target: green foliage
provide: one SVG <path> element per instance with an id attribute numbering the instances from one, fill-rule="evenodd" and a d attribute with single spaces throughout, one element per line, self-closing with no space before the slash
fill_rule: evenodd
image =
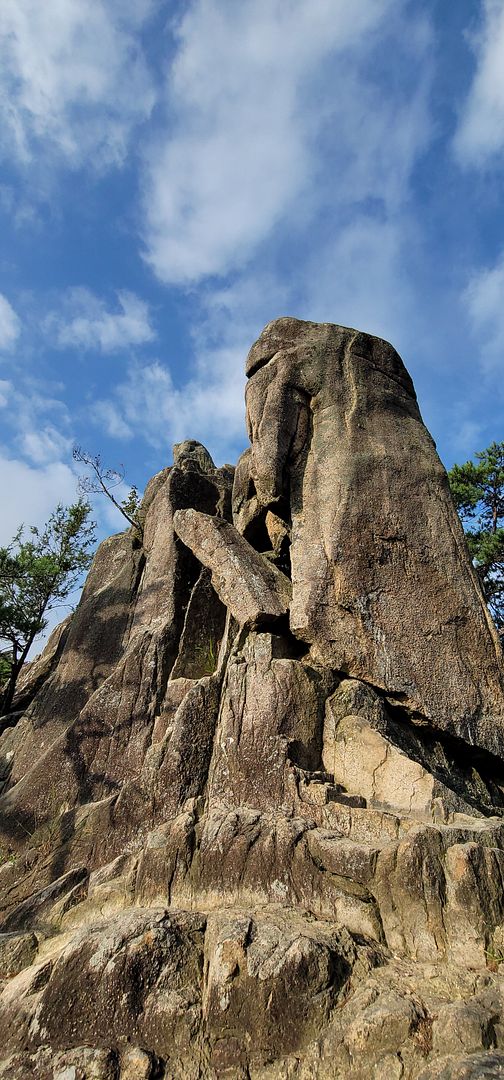
<path id="1" fill-rule="evenodd" d="M 0 714 L 7 712 L 11 706 L 19 673 L 35 638 L 46 627 L 48 613 L 67 599 L 84 571 L 88 569 L 92 555 L 90 550 L 95 541 L 95 523 L 89 521 L 91 509 L 86 501 L 80 499 L 70 507 L 58 505 L 42 530 L 31 526 L 28 539 L 23 538 L 24 528 L 20 527 L 10 544 L 0 549 L 0 640 L 2 647 L 0 671 L 3 687 Z"/>
<path id="2" fill-rule="evenodd" d="M 16 853 L 9 848 L 7 849 L 0 847 L 0 867 L 7 864 L 15 865 L 18 857 Z"/>
<path id="3" fill-rule="evenodd" d="M 462 465 L 455 465 L 448 475 L 453 498 L 463 524 L 470 552 L 487 602 L 500 633 L 504 634 L 504 442 L 498 443 L 493 442 L 487 449 L 475 454 L 475 461 L 469 461 Z"/>
<path id="4" fill-rule="evenodd" d="M 217 648 L 212 636 L 210 636 L 207 651 L 204 660 L 204 673 L 207 675 L 211 675 L 215 672 L 217 661 Z"/>
<path id="5" fill-rule="evenodd" d="M 141 499 L 138 493 L 136 486 L 132 485 L 128 495 L 121 503 L 121 511 L 127 520 L 133 520 L 137 529 L 140 529 L 139 518 L 139 514 L 141 503 Z"/>
<path id="6" fill-rule="evenodd" d="M 100 455 L 92 455 L 81 447 L 73 447 L 73 459 L 77 462 L 86 466 L 89 471 L 89 475 L 82 475 L 79 480 L 78 490 L 80 495 L 85 495 L 98 493 L 106 496 L 135 530 L 141 540 L 143 536 L 143 528 L 140 516 L 141 500 L 136 486 L 132 485 L 125 499 L 119 501 L 113 493 L 113 489 L 122 484 L 125 478 L 125 471 L 122 465 L 117 469 L 108 468 L 104 466 Z"/>
<path id="7" fill-rule="evenodd" d="M 496 967 L 504 962 L 504 953 L 500 950 L 491 950 L 487 949 L 483 952 Z"/>
<path id="8" fill-rule="evenodd" d="M 11 667 L 11 654 L 9 650 L 5 650 L 7 651 L 0 653 L 0 693 L 2 690 L 9 678 Z"/>

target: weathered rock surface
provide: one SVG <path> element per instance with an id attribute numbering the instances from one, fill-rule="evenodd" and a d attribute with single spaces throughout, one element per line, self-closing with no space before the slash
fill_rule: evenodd
<path id="1" fill-rule="evenodd" d="M 24 665 L 17 682 L 15 696 L 12 708 L 15 713 L 23 712 L 30 703 L 57 664 L 68 635 L 72 618 L 71 613 L 53 630 L 42 653 Z M 0 731 L 4 725 L 4 718 L 1 719 Z"/>
<path id="2" fill-rule="evenodd" d="M 253 548 L 233 526 L 224 520 L 206 515 L 194 510 L 178 510 L 174 517 L 174 527 L 179 537 L 212 572 L 212 583 L 218 594 L 240 626 L 256 627 L 287 615 L 291 594 L 290 584 L 287 578 Z"/>
<path id="3" fill-rule="evenodd" d="M 502 658 L 476 583 L 435 450 L 422 424 L 408 375 L 391 346 L 351 330 L 284 319 L 268 326 L 249 356 L 248 421 L 252 444 L 233 469 L 216 469 L 206 449 L 192 440 L 174 447 L 174 464 L 150 481 L 142 505 L 143 539 L 131 530 L 100 545 L 76 613 L 24 675 L 16 706 L 0 739 L 0 1079 L 11 1080 L 454 1080 L 504 1076 L 504 714 Z"/>
<path id="4" fill-rule="evenodd" d="M 500 644 L 479 591 L 442 466 L 420 415 L 411 381 L 396 351 L 386 342 L 346 328 L 281 319 L 266 328 L 248 355 L 247 422 L 252 445 L 247 468 L 239 467 L 235 503 L 238 527 L 247 518 L 245 493 L 250 487 L 260 507 L 283 510 L 291 526 L 292 601 L 290 628 L 330 666 L 383 689 L 427 718 L 437 727 L 500 755 L 504 752 L 503 685 Z"/>
<path id="5" fill-rule="evenodd" d="M 194 455 L 194 443 L 190 443 L 187 460 L 181 443 L 177 465 L 152 479 L 143 502 L 144 531 L 142 548 L 132 529 L 100 544 L 56 669 L 40 690 L 16 731 L 16 745 L 11 757 L 10 786 L 2 801 L 0 829 L 15 831 L 20 819 L 28 832 L 36 831 L 39 821 L 58 814 L 63 806 L 93 801 L 114 794 L 125 780 L 131 781 L 140 771 L 156 717 L 161 710 L 170 672 L 177 658 L 187 604 L 201 568 L 189 551 L 179 543 L 172 526 L 175 510 L 195 504 L 204 509 L 230 514 L 231 478 L 226 470 L 216 470 L 212 463 L 204 473 Z M 214 593 L 208 601 L 221 609 Z"/>
<path id="6" fill-rule="evenodd" d="M 455 740 L 443 742 L 425 727 L 406 723 L 385 699 L 368 686 L 356 680 L 343 679 L 334 694 L 327 699 L 322 757 L 325 768 L 345 787 L 361 792 L 369 804 L 444 820 L 450 811 L 473 814 L 503 812 L 503 775 L 498 763 L 486 757 L 483 767 L 474 751 L 469 756 L 464 744 Z"/>

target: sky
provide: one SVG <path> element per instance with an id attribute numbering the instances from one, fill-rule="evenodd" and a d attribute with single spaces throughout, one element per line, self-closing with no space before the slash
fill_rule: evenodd
<path id="1" fill-rule="evenodd" d="M 245 447 L 243 360 L 268 320 L 283 315 L 340 323 L 384 337 L 395 344 L 413 378 L 423 416 L 447 468 L 502 438 L 504 331 L 504 0 L 239 0 L 2 0 L 0 14 L 0 543 L 8 543 L 19 524 L 43 524 L 57 502 L 72 503 L 77 495 L 72 446 L 80 445 L 112 467 L 124 466 L 127 481 L 142 490 L 150 476 L 172 462 L 172 443 L 194 437 L 206 445 L 217 463 L 234 462 Z M 95 509 L 101 536 L 122 527 L 113 507 L 102 500 Z"/>

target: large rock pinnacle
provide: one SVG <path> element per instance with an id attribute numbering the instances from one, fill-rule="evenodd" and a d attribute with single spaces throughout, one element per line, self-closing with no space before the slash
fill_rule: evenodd
<path id="1" fill-rule="evenodd" d="M 504 694 L 501 646 L 478 587 L 442 464 L 422 420 L 411 381 L 397 352 L 386 342 L 343 327 L 307 323 L 285 318 L 268 325 L 248 356 L 247 421 L 251 442 L 246 486 L 243 468 L 238 470 L 240 491 L 234 486 L 239 521 L 245 511 L 245 488 L 253 492 L 260 508 L 282 507 L 291 524 L 292 601 L 289 625 L 296 636 L 311 644 L 322 662 L 380 688 L 418 712 L 433 725 L 498 754 L 504 753 Z"/>
<path id="2" fill-rule="evenodd" d="M 248 355 L 246 404 L 250 446 L 235 467 L 216 468 L 206 448 L 192 439 L 176 445 L 173 464 L 150 481 L 142 503 L 143 539 L 132 529 L 101 544 L 76 611 L 23 674 L 13 714 L 2 721 L 0 750 L 0 1080 L 413 1080 L 451 1080 L 504 1076 L 504 992 L 499 967 L 504 957 L 504 705 L 502 653 L 470 562 L 441 463 L 420 416 L 411 380 L 395 350 L 386 342 L 342 327 L 283 318 L 268 325 Z"/>

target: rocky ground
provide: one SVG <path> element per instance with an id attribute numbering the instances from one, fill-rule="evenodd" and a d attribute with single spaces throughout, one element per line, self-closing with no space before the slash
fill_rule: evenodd
<path id="1" fill-rule="evenodd" d="M 28 665 L 0 739 L 0 943 L 2 1080 L 199 1080 L 207 1077 L 256 1080 L 464 1080 L 504 1076 L 504 678 L 500 648 L 477 585 L 440 463 L 420 417 L 409 376 L 390 345 L 347 329 L 282 319 L 268 326 L 248 357 L 247 417 L 251 446 L 235 468 L 216 469 L 204 447 L 190 441 L 175 448 L 173 465 L 151 480 L 143 502 L 143 538 L 133 529 L 101 544 L 76 611 L 54 634 L 41 658 Z"/>

